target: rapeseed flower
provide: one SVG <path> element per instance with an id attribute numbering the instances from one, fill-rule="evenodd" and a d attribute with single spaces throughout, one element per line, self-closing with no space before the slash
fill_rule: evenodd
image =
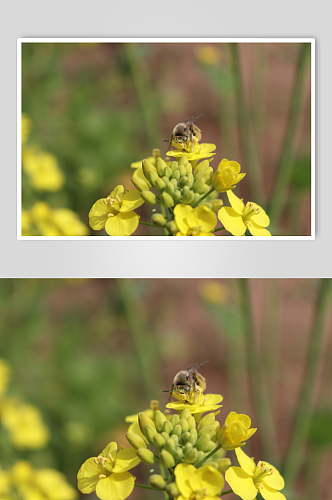
<path id="1" fill-rule="evenodd" d="M 248 457 L 241 448 L 237 448 L 235 451 L 241 467 L 231 467 L 226 471 L 225 478 L 228 483 L 236 495 L 240 496 L 244 500 L 255 500 L 259 492 L 265 500 L 286 500 L 285 496 L 280 492 L 284 487 L 284 481 L 282 477 L 275 467 L 266 462 L 258 462 L 257 466 L 252 458 Z"/>
<path id="2" fill-rule="evenodd" d="M 133 211 L 145 202 L 141 197 L 139 191 L 135 190 L 132 191 L 128 190 L 124 194 L 124 187 L 119 184 L 111 193 L 108 197 L 98 200 L 91 209 L 89 215 L 89 222 L 92 229 L 97 230 L 105 228 L 106 232 L 111 236 L 129 236 L 137 229 L 139 222 L 139 216 Z"/>
<path id="3" fill-rule="evenodd" d="M 217 218 L 214 212 L 207 207 L 203 205 L 193 208 L 189 205 L 185 204 L 179 204 L 174 207 L 175 222 L 180 231 L 176 233 L 176 236 L 215 236 L 212 231 L 213 231 L 217 223 Z"/>
<path id="4" fill-rule="evenodd" d="M 81 467 L 78 473 L 78 489 L 83 493 L 89 494 L 96 490 L 96 495 L 102 500 L 123 500 L 129 496 L 134 489 L 135 477 L 127 471 L 138 465 L 140 461 L 133 448 L 127 448 L 117 452 L 117 444 L 111 441 L 98 457 L 89 458 Z"/>
<path id="5" fill-rule="evenodd" d="M 225 421 L 225 424 L 222 426 L 218 435 L 218 441 L 222 446 L 226 450 L 232 450 L 239 447 L 244 446 L 246 440 L 247 440 L 255 433 L 257 429 L 255 428 L 250 429 L 251 423 L 251 419 L 247 415 L 241 414 L 237 414 L 235 411 L 230 412 Z"/>
<path id="6" fill-rule="evenodd" d="M 241 167 L 239 163 L 235 161 L 230 161 L 224 158 L 219 164 L 218 168 L 214 174 L 211 183 L 217 192 L 224 192 L 234 188 L 237 183 L 241 181 L 246 174 L 244 173 L 240 173 Z"/>
<path id="7" fill-rule="evenodd" d="M 270 223 L 270 219 L 264 210 L 257 204 L 249 202 L 245 205 L 242 199 L 238 198 L 233 192 L 228 191 L 227 194 L 231 207 L 222 207 L 218 213 L 218 217 L 227 231 L 231 232 L 235 236 L 243 236 L 248 228 L 252 236 L 271 236 L 271 233 L 266 228 Z"/>
<path id="8" fill-rule="evenodd" d="M 216 500 L 224 486 L 224 479 L 221 473 L 214 467 L 210 465 L 205 465 L 197 469 L 195 466 L 187 463 L 179 463 L 174 470 L 176 485 L 181 494 L 177 500 L 182 500 L 186 499 L 195 500 L 202 500 L 205 498 Z"/>
<path id="9" fill-rule="evenodd" d="M 200 144 L 198 143 L 194 145 L 194 151 L 187 152 L 182 150 L 184 149 L 179 145 L 179 149 L 175 149 L 167 152 L 166 155 L 171 157 L 178 158 L 185 156 L 187 157 L 188 161 L 196 161 L 201 159 L 213 157 L 216 153 L 212 153 L 217 147 L 213 144 L 204 143 Z"/>
<path id="10" fill-rule="evenodd" d="M 60 169 L 57 159 L 51 154 L 45 152 L 34 146 L 28 146 L 23 148 L 22 155 L 22 162 L 23 170 L 28 174 L 30 183 L 33 189 L 37 191 L 58 191 L 65 185 L 65 175 Z"/>
<path id="11" fill-rule="evenodd" d="M 9 382 L 11 373 L 11 369 L 9 365 L 5 360 L 1 359 L 0 360 L 0 397 L 6 392 Z"/>
<path id="12" fill-rule="evenodd" d="M 166 404 L 166 408 L 175 410 L 180 412 L 186 408 L 188 408 L 191 414 L 202 414 L 206 412 L 213 411 L 217 410 L 223 406 L 218 404 L 223 400 L 223 396 L 216 394 L 199 394 L 197 403 L 194 403 L 194 401 L 190 401 L 186 403 L 182 401 L 177 401 Z"/>

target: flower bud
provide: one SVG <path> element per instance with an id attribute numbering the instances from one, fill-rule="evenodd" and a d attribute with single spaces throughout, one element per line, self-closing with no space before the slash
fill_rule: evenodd
<path id="1" fill-rule="evenodd" d="M 196 443 L 197 439 L 197 430 L 195 429 L 191 429 L 190 431 L 190 435 L 189 442 L 193 444 L 194 445 Z"/>
<path id="2" fill-rule="evenodd" d="M 142 448 L 137 450 L 136 449 L 137 456 L 145 463 L 149 465 L 151 465 L 155 463 L 155 458 L 154 453 L 150 450 L 146 448 Z"/>
<path id="3" fill-rule="evenodd" d="M 182 195 L 183 197 L 188 193 L 190 189 L 189 186 L 185 185 L 182 189 Z"/>
<path id="4" fill-rule="evenodd" d="M 169 437 L 175 442 L 176 446 L 178 446 L 179 439 L 177 435 L 178 434 L 173 434 Z"/>
<path id="5" fill-rule="evenodd" d="M 148 481 L 151 487 L 161 489 L 165 488 L 166 484 L 165 480 L 163 478 L 160 474 L 154 474 L 149 477 Z"/>
<path id="6" fill-rule="evenodd" d="M 177 463 L 181 461 L 182 461 L 183 453 L 183 449 L 179 446 L 174 450 L 173 455 L 176 462 Z"/>
<path id="7" fill-rule="evenodd" d="M 182 434 L 182 429 L 180 425 L 178 423 L 173 429 L 172 434 L 175 434 L 179 436 Z"/>
<path id="8" fill-rule="evenodd" d="M 172 422 L 173 427 L 179 423 L 180 419 L 178 414 L 173 414 L 170 420 L 171 424 Z"/>
<path id="9" fill-rule="evenodd" d="M 209 161 L 207 160 L 205 160 L 196 165 L 196 166 L 194 170 L 194 175 L 196 178 L 196 175 L 202 171 L 206 170 L 209 166 Z"/>
<path id="10" fill-rule="evenodd" d="M 153 437 L 153 443 L 159 451 L 161 449 L 165 446 L 165 440 L 163 436 L 157 432 L 156 432 Z"/>
<path id="11" fill-rule="evenodd" d="M 210 438 L 208 434 L 204 434 L 197 439 L 196 446 L 199 451 L 201 451 L 205 452 L 209 446 L 210 442 Z"/>
<path id="12" fill-rule="evenodd" d="M 174 439 L 170 438 L 168 438 L 165 446 L 166 450 L 170 452 L 171 453 L 173 453 L 176 447 L 176 444 Z"/>
<path id="13" fill-rule="evenodd" d="M 209 168 L 205 170 L 198 173 L 195 177 L 195 181 L 197 181 L 203 178 L 205 183 L 208 179 L 209 180 L 211 174 L 211 170 L 213 173 L 213 170 L 210 166 Z"/>
<path id="14" fill-rule="evenodd" d="M 174 201 L 172 196 L 168 193 L 164 191 L 161 195 L 161 203 L 164 207 L 169 208 L 174 206 Z"/>
<path id="15" fill-rule="evenodd" d="M 178 169 L 174 171 L 172 175 L 172 179 L 179 180 L 180 178 L 180 173 L 179 169 Z"/>
<path id="16" fill-rule="evenodd" d="M 171 234 L 173 234 L 177 232 L 178 232 L 178 228 L 174 220 L 173 221 L 169 221 L 166 225 L 166 227 Z"/>
<path id="17" fill-rule="evenodd" d="M 210 425 L 214 424 L 215 420 L 215 416 L 214 413 L 209 413 L 203 417 L 198 424 L 197 429 L 198 432 L 203 428 Z"/>
<path id="18" fill-rule="evenodd" d="M 213 424 L 210 425 L 202 427 L 198 433 L 198 437 L 199 437 L 206 434 L 209 436 L 209 439 L 214 435 L 215 431 L 215 425 Z"/>
<path id="19" fill-rule="evenodd" d="M 201 197 L 200 194 L 196 193 L 195 193 L 194 197 L 193 204 L 196 204 L 200 198 Z"/>
<path id="20" fill-rule="evenodd" d="M 173 172 L 178 169 L 178 162 L 174 161 L 170 164 L 170 167 L 172 171 Z"/>
<path id="21" fill-rule="evenodd" d="M 126 436 L 127 439 L 130 444 L 134 449 L 145 448 L 147 447 L 147 445 L 143 438 L 137 434 L 133 433 L 127 433 Z"/>
<path id="22" fill-rule="evenodd" d="M 166 434 L 170 435 L 172 433 L 173 427 L 170 421 L 169 422 L 168 420 L 164 422 L 163 427 L 163 431 L 168 433 Z"/>
<path id="23" fill-rule="evenodd" d="M 176 189 L 173 195 L 174 202 L 177 203 L 181 201 L 181 191 L 178 189 Z"/>
<path id="24" fill-rule="evenodd" d="M 186 182 L 186 185 L 190 188 L 192 187 L 194 182 L 194 178 L 193 174 L 189 174 Z"/>
<path id="25" fill-rule="evenodd" d="M 140 429 L 143 435 L 145 435 L 145 431 L 144 429 L 146 425 L 150 425 L 154 428 L 154 424 L 152 420 L 143 412 L 142 412 L 138 414 L 138 421 Z"/>
<path id="26" fill-rule="evenodd" d="M 188 161 L 185 165 L 186 169 L 186 173 L 189 177 L 190 174 L 191 176 L 193 171 L 191 163 Z"/>
<path id="27" fill-rule="evenodd" d="M 190 451 L 184 454 L 184 461 L 187 463 L 195 463 L 197 460 L 198 452 L 196 448 L 194 446 Z"/>
<path id="28" fill-rule="evenodd" d="M 197 463 L 201 461 L 205 456 L 205 453 L 202 451 L 198 451 L 197 456 L 196 462 L 194 463 Z"/>
<path id="29" fill-rule="evenodd" d="M 188 163 L 188 159 L 186 155 L 183 155 L 180 159 L 178 163 L 179 163 L 179 166 L 186 165 Z"/>
<path id="30" fill-rule="evenodd" d="M 148 179 L 148 171 L 152 171 L 151 170 L 157 174 L 156 168 L 155 168 L 153 164 L 146 159 L 145 158 L 142 162 L 143 171 L 146 178 Z"/>
<path id="31" fill-rule="evenodd" d="M 162 177 L 164 176 L 164 171 L 167 166 L 166 162 L 160 157 L 158 157 L 156 163 L 156 169 L 159 176 Z"/>
<path id="32" fill-rule="evenodd" d="M 212 206 L 211 208 L 215 213 L 219 211 L 219 210 L 223 205 L 223 201 L 220 199 L 214 199 L 209 202 Z"/>
<path id="33" fill-rule="evenodd" d="M 169 438 L 169 434 L 167 432 L 163 431 L 162 433 L 161 431 L 161 435 L 164 439 L 165 441 L 165 443 L 168 438 Z"/>
<path id="34" fill-rule="evenodd" d="M 162 179 L 158 177 L 155 182 L 155 186 L 158 190 L 159 192 L 163 192 L 165 190 L 166 186 L 166 185 L 163 179 Z"/>
<path id="35" fill-rule="evenodd" d="M 177 487 L 175 482 L 171 482 L 173 483 L 169 483 L 166 487 L 166 491 L 169 496 L 173 498 L 178 496 L 181 494 Z"/>
<path id="36" fill-rule="evenodd" d="M 158 432 L 162 432 L 164 422 L 168 420 L 167 419 L 165 415 L 159 410 L 156 410 L 154 414 L 154 421 L 156 429 Z M 156 215 L 162 215 L 160 214 L 153 214 Z"/>
<path id="37" fill-rule="evenodd" d="M 162 214 L 158 213 L 154 213 L 151 217 L 151 219 L 152 223 L 159 227 L 164 227 L 166 224 L 166 220 Z"/>
<path id="38" fill-rule="evenodd" d="M 193 191 L 189 191 L 185 196 L 183 196 L 182 202 L 186 204 L 190 204 L 193 203 L 194 198 L 194 194 Z"/>
<path id="39" fill-rule="evenodd" d="M 157 203 L 157 199 L 155 194 L 150 191 L 142 191 L 140 194 L 144 201 L 151 205 L 155 205 Z"/>
<path id="40" fill-rule="evenodd" d="M 220 423 L 217 421 L 214 422 L 215 427 L 215 431 L 211 438 L 211 440 L 215 443 L 216 443 L 220 429 Z"/>
<path id="41" fill-rule="evenodd" d="M 188 418 L 189 429 L 190 431 L 195 429 L 196 431 L 196 423 L 195 419 L 191 414 Z M 188 411 L 190 411 L 189 408 Z M 182 418 L 184 418 L 183 415 Z M 184 409 L 183 411 L 185 411 Z M 186 409 L 187 411 L 187 408 Z"/>
<path id="42" fill-rule="evenodd" d="M 181 439 L 183 444 L 187 443 L 189 441 L 190 437 L 190 432 L 185 432 L 184 434 L 183 432 Z"/>
<path id="43" fill-rule="evenodd" d="M 172 169 L 168 166 L 166 168 L 165 166 L 164 172 L 164 176 L 165 176 L 169 179 L 171 177 L 172 173 Z"/>
<path id="44" fill-rule="evenodd" d="M 187 442 L 185 446 L 183 448 L 184 454 L 185 454 L 191 451 L 193 447 L 192 443 L 188 442 Z"/>
<path id="45" fill-rule="evenodd" d="M 225 433 L 228 428 L 228 424 L 225 423 L 221 428 L 218 434 L 218 438 L 217 438 L 219 443 L 222 444 L 225 436 Z"/>
<path id="46" fill-rule="evenodd" d="M 180 176 L 181 178 L 185 176 L 186 176 L 186 168 L 182 163 L 181 165 L 179 161 L 179 168 Z"/>
<path id="47" fill-rule="evenodd" d="M 139 191 L 148 191 L 150 188 L 146 181 L 138 177 L 133 177 L 131 180 L 135 188 Z"/>
<path id="48" fill-rule="evenodd" d="M 175 190 L 175 183 L 171 181 L 169 181 L 166 185 L 166 192 L 170 194 L 172 196 Z"/>
<path id="49" fill-rule="evenodd" d="M 163 449 L 160 453 L 160 464 L 165 468 L 169 468 L 174 467 L 175 463 L 174 457 L 173 456 L 170 452 L 165 449 Z"/>
<path id="50" fill-rule="evenodd" d="M 189 425 L 187 419 L 181 419 L 179 423 L 182 429 L 182 434 L 188 431 L 189 429 Z"/>
<path id="51" fill-rule="evenodd" d="M 156 172 L 155 171 L 149 170 L 147 173 L 147 178 L 152 186 L 155 187 L 156 180 L 159 178 Z"/>
<path id="52" fill-rule="evenodd" d="M 211 439 L 209 443 L 209 444 L 206 450 L 206 453 L 208 453 L 212 451 L 216 446 L 216 445 Z"/>
<path id="53" fill-rule="evenodd" d="M 193 190 L 195 193 L 199 193 L 199 194 L 203 193 L 204 190 L 206 185 L 204 179 L 200 179 L 200 180 L 194 182 L 193 186 Z"/>
<path id="54" fill-rule="evenodd" d="M 188 409 L 187 407 L 183 409 L 180 415 L 180 419 L 184 419 L 188 420 L 191 416 L 191 411 L 190 413 L 189 407 Z"/>
<path id="55" fill-rule="evenodd" d="M 147 439 L 150 444 L 154 444 L 153 438 L 157 431 L 156 430 L 154 425 L 145 425 L 144 430 L 144 435 L 145 435 Z"/>
<path id="56" fill-rule="evenodd" d="M 227 469 L 231 466 L 231 460 L 228 458 L 220 458 L 214 461 L 218 464 L 218 468 L 221 473 L 225 473 Z"/>

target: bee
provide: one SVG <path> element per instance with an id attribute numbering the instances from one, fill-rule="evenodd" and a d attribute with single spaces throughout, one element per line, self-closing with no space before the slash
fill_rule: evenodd
<path id="1" fill-rule="evenodd" d="M 169 401 L 171 398 L 173 393 L 178 395 L 187 403 L 194 397 L 195 405 L 197 402 L 198 396 L 204 392 L 206 388 L 206 380 L 198 371 L 202 366 L 208 362 L 208 360 L 201 363 L 197 363 L 190 365 L 187 369 L 179 371 L 175 376 L 170 391 L 163 391 L 166 392 L 170 392 L 170 396 Z"/>
<path id="2" fill-rule="evenodd" d="M 192 116 L 188 118 L 183 122 L 177 124 L 174 128 L 170 140 L 166 142 L 168 142 L 179 150 L 178 146 L 182 147 L 184 152 L 193 152 L 195 144 L 199 143 L 202 137 L 201 130 L 193 123 L 197 120 L 204 115 L 200 115 L 196 117 Z"/>

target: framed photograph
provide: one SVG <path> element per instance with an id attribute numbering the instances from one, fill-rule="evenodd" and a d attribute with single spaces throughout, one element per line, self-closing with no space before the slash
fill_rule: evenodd
<path id="1" fill-rule="evenodd" d="M 315 42 L 312 38 L 167 39 L 20 38 L 17 43 L 17 156 L 18 160 L 17 207 L 17 239 L 168 239 L 173 236 L 224 239 L 248 239 L 311 240 L 315 238 Z"/>

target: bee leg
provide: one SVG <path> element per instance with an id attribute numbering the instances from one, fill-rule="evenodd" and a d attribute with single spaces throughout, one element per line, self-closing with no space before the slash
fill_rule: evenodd
<path id="1" fill-rule="evenodd" d="M 198 388 L 196 383 L 194 383 L 194 390 L 195 404 L 199 403 L 198 402 Z"/>

